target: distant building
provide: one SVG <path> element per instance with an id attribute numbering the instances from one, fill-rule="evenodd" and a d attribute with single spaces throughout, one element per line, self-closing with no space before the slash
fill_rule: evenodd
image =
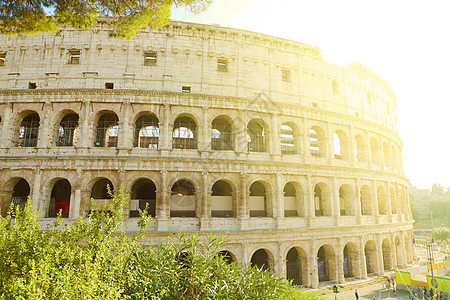
<path id="1" fill-rule="evenodd" d="M 378 75 L 357 63 L 345 68 L 324 61 L 319 49 L 301 43 L 253 32 L 210 25 L 174 22 L 161 29 L 144 28 L 131 40 L 110 38 L 107 21 L 101 21 L 90 30 L 78 30 L 66 27 L 57 32 L 26 36 L 0 36 L 0 191 L 1 210 L 4 215 L 10 203 L 21 205 L 30 194 L 33 207 L 40 210 L 43 224 L 52 222 L 58 210 L 69 223 L 91 211 L 90 198 L 100 203 L 107 199 L 106 185 L 117 190 L 121 184 L 131 196 L 126 210 L 128 231 L 137 230 L 138 209 L 149 205 L 149 213 L 154 216 L 148 235 L 158 241 L 177 231 L 224 234 L 230 242 L 221 250 L 228 258 L 241 264 L 251 263 L 293 280 L 295 284 L 318 287 L 320 282 L 343 282 L 350 277 L 364 278 L 369 274 L 380 274 L 412 262 L 412 221 L 408 200 L 408 179 L 404 176 L 401 158 L 402 142 L 397 133 L 396 99 L 391 87 Z"/>

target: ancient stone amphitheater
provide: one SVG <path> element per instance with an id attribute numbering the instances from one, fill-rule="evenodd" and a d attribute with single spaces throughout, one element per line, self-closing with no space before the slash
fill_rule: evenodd
<path id="1" fill-rule="evenodd" d="M 323 61 L 320 50 L 301 43 L 252 32 L 209 25 L 174 22 L 161 29 L 145 28 L 132 40 L 109 38 L 108 20 L 99 20 L 98 24 L 89 30 L 62 28 L 59 32 L 25 36 L 0 36 L 0 192 L 1 210 L 4 215 L 10 203 L 22 206 L 29 195 L 44 224 L 51 222 L 59 210 L 68 223 L 92 210 L 90 198 L 99 203 L 107 199 L 106 185 L 117 190 L 122 183 L 130 198 L 126 211 L 128 231 L 137 231 L 138 209 L 147 206 L 154 219 L 150 225 L 148 239 L 164 240 L 168 234 L 180 231 L 224 234 L 230 242 L 220 252 L 228 259 L 243 264 L 254 264 L 291 279 L 294 283 L 312 287 L 380 274 L 412 262 L 412 222 L 408 199 L 408 181 L 403 172 L 401 157 L 402 142 L 396 129 L 396 99 L 390 86 L 378 75 L 357 63 L 345 68 Z"/>

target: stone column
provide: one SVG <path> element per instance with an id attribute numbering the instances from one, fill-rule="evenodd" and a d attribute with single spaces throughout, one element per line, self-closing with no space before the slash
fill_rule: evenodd
<path id="1" fill-rule="evenodd" d="M 282 156 L 281 155 L 281 144 L 279 132 L 279 128 L 278 115 L 275 113 L 273 116 L 272 124 L 269 124 L 269 127 L 271 127 L 272 134 L 271 137 L 272 143 L 269 144 L 269 146 L 272 146 L 271 149 L 268 149 L 268 152 L 276 157 Z"/>
<path id="2" fill-rule="evenodd" d="M 386 195 L 387 199 L 386 198 L 387 208 L 388 212 L 387 213 L 389 222 L 393 223 L 391 222 L 393 221 L 392 212 L 392 207 L 391 198 L 390 185 L 389 180 L 386 185 L 387 187 Z"/>
<path id="3" fill-rule="evenodd" d="M 355 146 L 356 148 L 356 143 L 354 139 L 353 130 L 353 126 L 350 125 L 349 128 L 349 134 L 348 145 L 349 149 L 348 153 L 349 157 L 349 161 L 351 161 L 351 162 L 354 167 L 356 162 L 357 162 L 356 157 L 356 151 Z"/>
<path id="4" fill-rule="evenodd" d="M 12 111 L 13 107 L 12 104 L 8 103 L 5 107 L 5 111 L 2 120 L 3 125 L 2 126 L 2 130 L 0 140 L 0 148 L 5 148 L 8 146 L 9 142 L 13 137 L 14 139 L 13 135 L 15 134 L 12 122 Z"/>
<path id="5" fill-rule="evenodd" d="M 340 204 L 339 194 L 337 188 L 337 179 L 335 175 L 332 180 L 331 194 L 332 210 L 332 215 L 334 218 L 334 222 L 336 226 L 338 225 L 340 214 Z"/>
<path id="6" fill-rule="evenodd" d="M 199 126 L 198 145 L 198 150 L 202 152 L 206 152 L 205 151 L 209 152 L 211 149 L 211 124 L 209 124 L 208 119 L 208 109 L 210 109 L 206 106 L 203 106 L 202 110 L 202 114 L 201 125 Z"/>
<path id="7" fill-rule="evenodd" d="M 75 219 L 79 217 L 80 215 L 80 211 L 81 195 L 81 191 L 80 189 L 76 189 L 74 193 L 73 201 L 71 196 L 71 206 L 69 218 L 71 219 Z"/>
<path id="8" fill-rule="evenodd" d="M 360 262 L 361 270 L 360 275 L 361 273 L 361 278 L 363 279 L 367 278 L 367 271 L 366 262 L 365 253 L 364 249 L 365 247 L 364 243 L 363 238 L 360 238 Z"/>
<path id="9" fill-rule="evenodd" d="M 242 172 L 240 176 L 240 197 L 238 200 L 238 218 L 247 218 L 249 217 L 248 204 L 249 191 L 247 189 L 247 174 L 246 172 Z"/>
<path id="10" fill-rule="evenodd" d="M 168 155 L 168 151 L 172 148 L 172 144 L 171 146 L 172 140 L 171 129 L 173 128 L 173 124 L 171 121 L 170 116 L 170 112 L 171 108 L 170 104 L 167 103 L 162 106 L 162 118 L 160 118 L 159 127 L 160 125 L 160 130 L 159 147 L 162 151 L 162 155 Z"/>
<path id="11" fill-rule="evenodd" d="M 313 244 L 314 244 L 312 240 L 310 242 L 311 246 L 310 251 L 310 255 L 308 259 L 308 286 L 315 288 L 315 289 L 319 287 L 318 266 L 318 263 L 317 252 Z"/>
<path id="12" fill-rule="evenodd" d="M 396 253 L 395 236 L 393 233 L 390 233 L 390 242 L 391 250 L 390 248 L 391 257 L 392 267 L 393 269 L 397 268 L 398 263 L 397 260 Z"/>
<path id="13" fill-rule="evenodd" d="M 356 203 L 355 201 L 356 210 L 356 214 L 358 221 L 359 224 L 361 224 L 362 209 L 361 208 L 361 201 L 360 188 L 361 190 L 360 183 L 360 179 L 358 178 L 356 179 L 355 180 L 355 186 L 356 190 L 355 193 L 355 197 Z"/>
<path id="14" fill-rule="evenodd" d="M 303 144 L 301 148 L 301 152 L 302 156 L 310 156 L 310 149 L 309 134 L 309 130 L 306 118 L 303 118 L 303 135 L 302 142 Z"/>
<path id="15" fill-rule="evenodd" d="M 331 128 L 330 122 L 327 122 L 325 137 L 327 138 L 326 145 L 326 157 L 331 158 L 329 159 L 334 159 L 334 142 L 333 135 L 334 133 Z"/>
<path id="16" fill-rule="evenodd" d="M 311 218 L 315 217 L 315 208 L 314 191 L 312 186 L 312 180 L 310 175 L 307 175 L 307 182 L 305 190 L 305 205 L 307 209 L 306 208 L 307 226 L 310 227 L 311 225 Z"/>
<path id="17" fill-rule="evenodd" d="M 49 115 L 50 106 L 50 102 L 46 102 L 44 105 L 44 110 L 42 115 L 42 119 L 40 121 L 40 126 L 38 135 L 38 140 L 37 147 L 42 148 L 46 148 L 50 146 L 49 141 L 50 143 L 49 130 L 50 132 L 49 125 L 50 127 L 49 122 L 50 118 Z"/>
<path id="18" fill-rule="evenodd" d="M 79 148 L 83 148 L 92 147 L 92 145 L 89 141 L 91 136 L 95 139 L 95 134 L 94 132 L 89 130 L 89 124 L 91 123 L 90 118 L 90 106 L 91 104 L 89 100 L 83 100 L 82 105 L 83 103 L 82 115 L 80 119 L 82 119 L 81 130 L 80 134 L 79 143 L 77 146 Z"/>
<path id="19" fill-rule="evenodd" d="M 205 172 L 202 172 L 202 192 L 200 205 L 199 209 L 200 227 L 201 230 L 209 230 L 210 228 L 211 206 L 210 207 L 211 192 L 208 187 L 209 185 L 209 174 L 207 171 L 203 171 Z"/>
<path id="20" fill-rule="evenodd" d="M 282 176 L 281 172 L 277 172 L 276 177 L 276 193 L 274 193 L 275 198 L 273 199 L 274 213 L 274 217 L 277 218 L 283 218 L 284 216 L 284 195 L 282 183 L 283 183 Z"/>
<path id="21" fill-rule="evenodd" d="M 375 240 L 377 248 L 377 257 L 378 267 L 377 265 L 378 271 L 378 275 L 381 276 L 384 274 L 384 262 L 383 257 L 382 244 L 381 235 L 378 233 L 376 236 L 376 240 Z"/>
<path id="22" fill-rule="evenodd" d="M 336 261 L 337 265 L 336 270 L 336 278 L 338 283 L 343 283 L 345 282 L 344 271 L 343 266 L 344 258 L 342 253 L 339 253 L 335 255 L 336 257 Z"/>
<path id="23" fill-rule="evenodd" d="M 132 148 L 132 138 L 130 138 L 130 133 L 132 133 L 132 129 L 130 127 L 130 123 L 129 119 L 130 113 L 130 105 L 131 105 L 129 101 L 124 101 L 122 105 L 122 109 L 123 113 L 121 115 L 121 122 L 119 122 L 119 131 L 118 144 L 118 148 L 127 149 Z"/>
<path id="24" fill-rule="evenodd" d="M 376 218 L 377 224 L 379 221 L 379 212 L 378 203 L 377 186 L 377 182 L 378 181 L 374 180 L 372 182 L 372 203 L 373 215 L 377 217 Z"/>
<path id="25" fill-rule="evenodd" d="M 39 207 L 40 191 L 42 190 L 41 183 L 41 171 L 39 167 L 37 167 L 35 171 L 35 174 L 33 187 L 31 199 L 32 209 L 36 211 L 37 211 Z"/>

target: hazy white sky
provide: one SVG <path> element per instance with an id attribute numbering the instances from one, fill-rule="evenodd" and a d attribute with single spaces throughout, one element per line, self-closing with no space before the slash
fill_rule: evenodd
<path id="1" fill-rule="evenodd" d="M 399 134 L 403 141 L 403 159 L 405 172 L 412 184 L 422 188 L 431 188 L 432 183 L 436 182 L 450 188 L 450 99 L 449 95 L 450 83 L 450 1 L 446 0 L 371 0 L 277 0 L 215 0 L 206 12 L 195 16 L 183 9 L 173 11 L 172 19 L 209 24 L 218 24 L 222 26 L 249 30 L 285 38 L 304 43 L 321 48 L 324 60 L 344 67 L 353 62 L 360 63 L 382 76 L 394 89 L 398 100 Z"/>

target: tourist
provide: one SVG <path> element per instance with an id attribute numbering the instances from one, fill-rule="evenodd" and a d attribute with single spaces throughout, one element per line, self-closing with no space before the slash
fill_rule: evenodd
<path id="1" fill-rule="evenodd" d="M 357 289 L 356 288 L 354 295 L 355 293 L 355 299 L 358 300 L 359 300 L 359 293 Z"/>
<path id="2" fill-rule="evenodd" d="M 397 296 L 396 287 L 395 283 L 394 282 L 392 286 L 393 287 L 393 291 L 395 298 Z"/>

